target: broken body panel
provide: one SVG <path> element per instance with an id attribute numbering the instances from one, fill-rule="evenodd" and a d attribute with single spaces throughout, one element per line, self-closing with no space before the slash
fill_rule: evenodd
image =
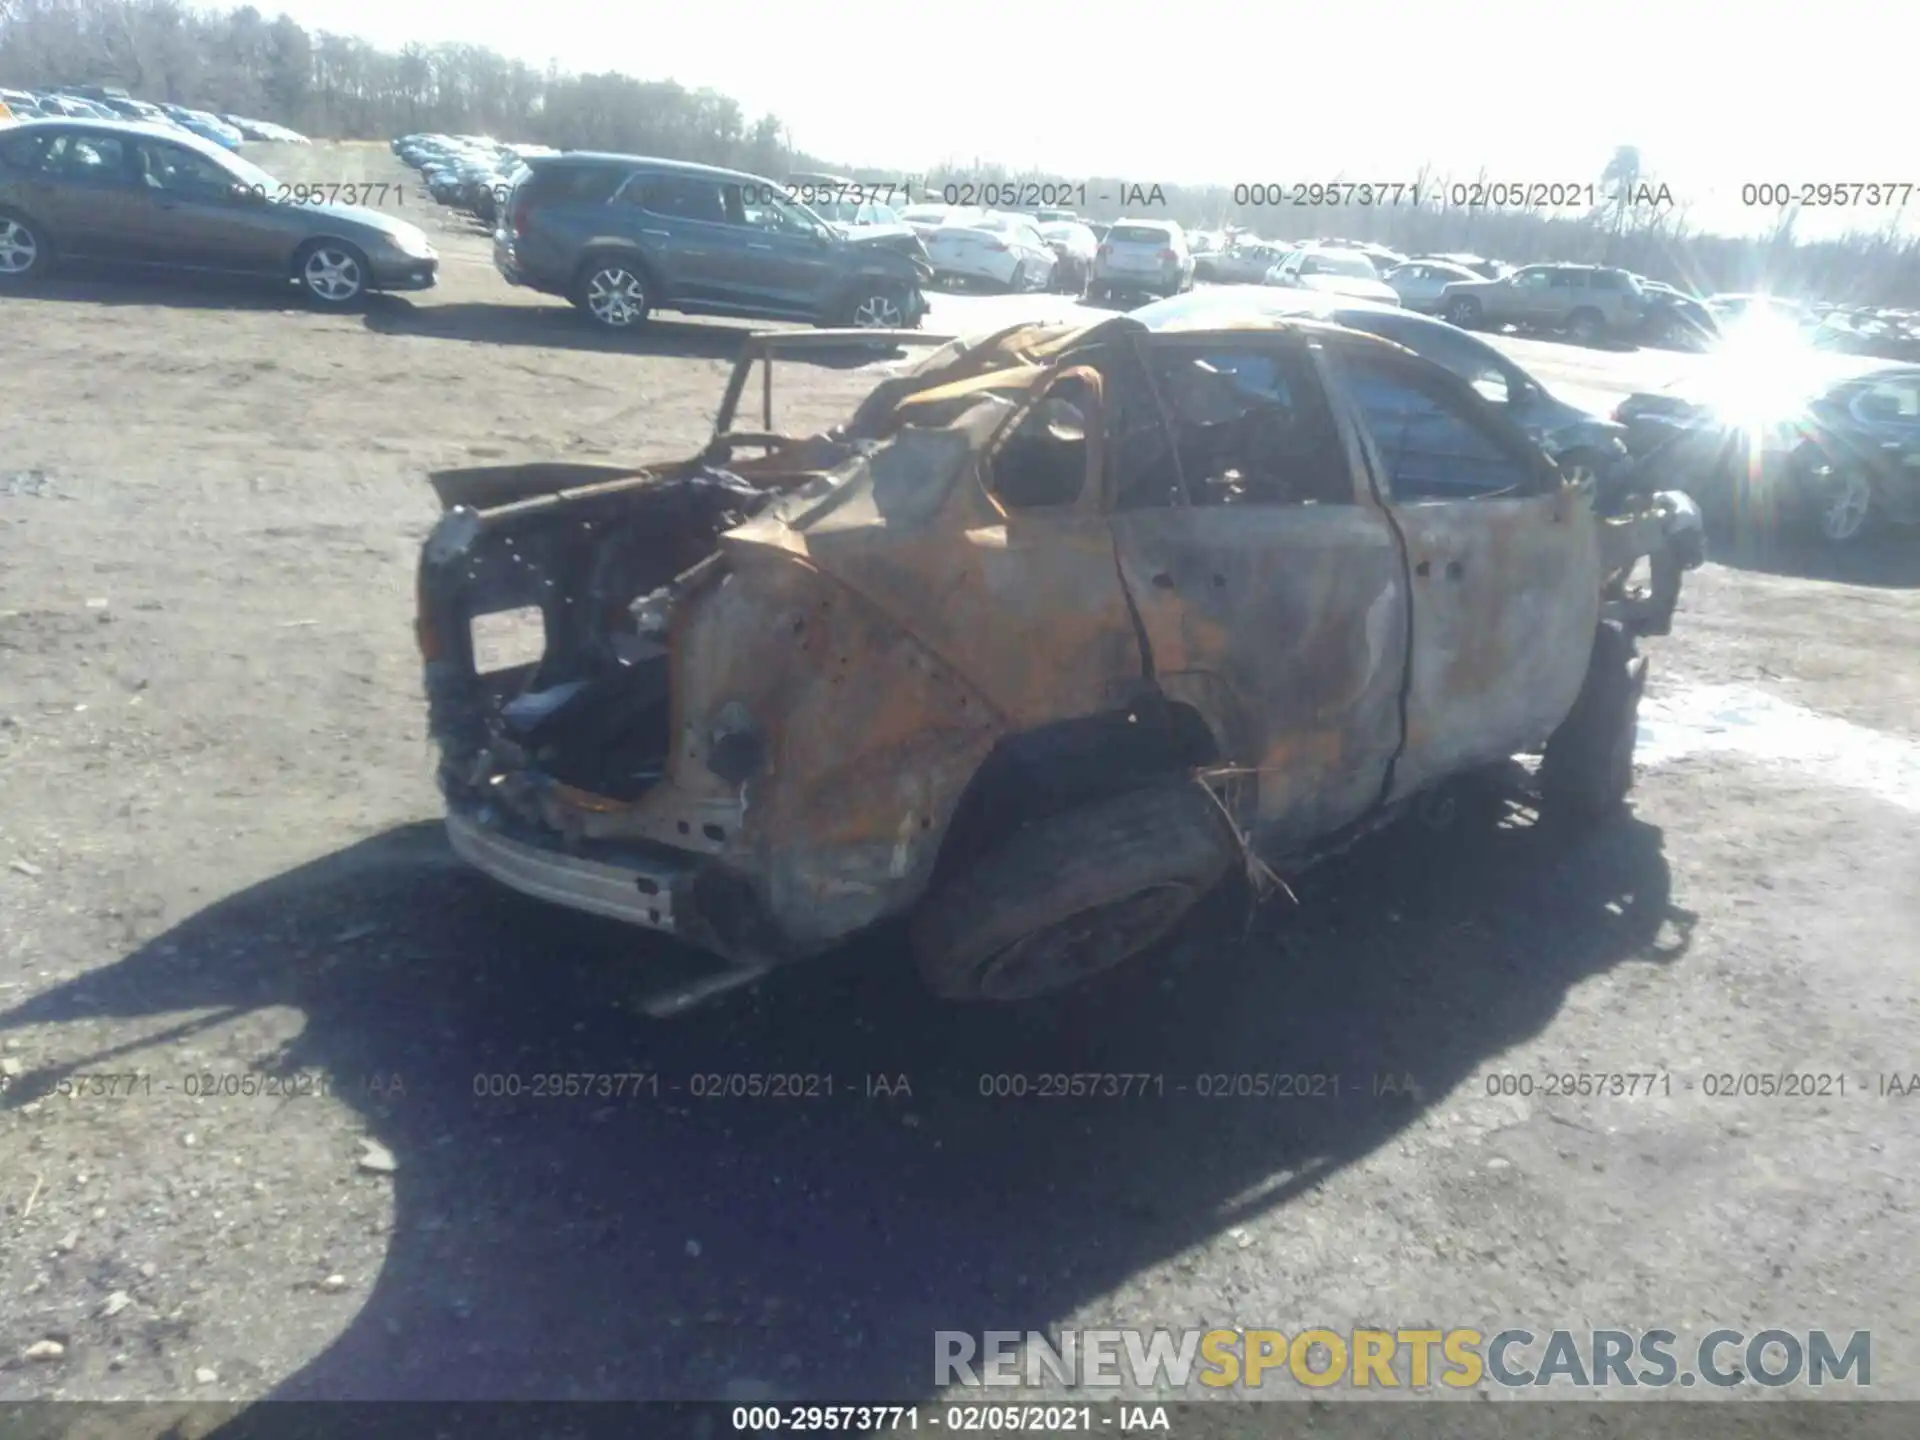
<path id="1" fill-rule="evenodd" d="M 1395 499 L 1388 462 L 1341 378 L 1353 345 L 1405 354 L 1387 342 L 1297 322 L 1151 340 L 1123 317 L 1093 327 L 1017 326 L 973 344 L 904 333 L 887 339 L 942 347 L 915 372 L 884 380 L 845 426 L 821 436 L 784 437 L 773 430 L 771 369 L 782 349 L 875 343 L 874 331 L 753 336 L 728 385 L 712 442 L 698 458 L 656 467 L 518 466 L 435 476 L 446 513 L 424 548 L 419 579 L 421 649 L 453 844 L 482 870 L 529 894 L 682 936 L 747 973 L 817 952 L 915 903 L 930 885 L 957 814 L 996 746 L 1096 716 L 1127 726 L 1177 711 L 1235 826 L 1277 864 L 1289 863 L 1463 769 L 1542 742 L 1575 703 L 1602 608 L 1646 633 L 1664 633 L 1678 579 L 1652 599 L 1626 590 L 1627 571 L 1686 524 L 1666 498 L 1604 519 L 1529 447 L 1529 493 L 1428 504 Z M 1277 351 L 1328 402 L 1321 499 L 1296 504 L 1195 503 L 1181 417 L 1150 375 L 1161 345 Z M 1120 422 L 1146 393 L 1166 425 L 1174 503 L 1138 504 L 1125 476 L 1144 452 Z M 517 610 L 538 615 L 526 653 L 493 669 L 476 663 L 475 619 Z M 760 430 L 734 428 L 755 365 L 766 365 Z M 1149 378 L 1131 399 L 1118 392 L 1131 354 Z M 1083 429 L 1053 425 L 1061 394 Z"/>

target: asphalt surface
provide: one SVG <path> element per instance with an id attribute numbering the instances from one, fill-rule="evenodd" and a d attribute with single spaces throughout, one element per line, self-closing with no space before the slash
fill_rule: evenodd
<path id="1" fill-rule="evenodd" d="M 1548 834 L 1516 802 L 1502 825 L 1385 837 L 1306 877 L 1250 921 L 1217 913 L 1156 959 L 1081 993 L 1003 1010 L 944 1007 L 926 998 L 883 936 L 666 1023 L 636 1013 L 636 988 L 690 958 L 642 935 L 522 901 L 464 870 L 441 838 L 410 626 L 413 555 L 435 512 L 422 475 L 449 464 L 687 454 L 703 437 L 739 337 L 727 327 L 667 321 L 642 341 L 603 340 L 563 306 L 508 291 L 484 264 L 482 237 L 431 215 L 449 259 L 439 291 L 331 317 L 246 291 L 79 277 L 0 303 L 0 794 L 0 1398 L 929 1398 L 935 1331 L 1097 1326 L 1388 1327 L 1872 1330 L 1875 1395 L 1916 1399 L 1913 1186 L 1920 1150 L 1911 1101 L 1884 1081 L 1918 1070 L 1913 936 L 1920 921 L 1920 600 L 1911 539 L 1842 559 L 1781 550 L 1694 575 L 1672 638 L 1655 643 L 1644 765 L 1632 813 L 1591 835 Z M 1672 382 L 1695 358 L 1500 340 L 1553 389 L 1615 395 Z M 779 393 L 793 424 L 840 416 L 877 372 L 816 367 Z M 940 298 L 934 327 L 979 330 L 1065 304 L 1051 297 Z M 1126 1099 L 1038 1099 L 1037 1076 L 1153 1076 Z M 620 1098 L 533 1098 L 535 1075 L 648 1076 Z M 1655 1093 L 1549 1095 L 1550 1075 L 1657 1075 Z M 813 1076 L 808 1099 L 729 1098 L 733 1076 Z M 1240 1094 L 1239 1076 L 1328 1076 L 1315 1099 Z M 380 175 L 386 155 L 301 156 L 313 179 Z M 1743 1076 L 1837 1076 L 1809 1097 L 1743 1091 Z M 1637 1433 L 1581 1413 L 1578 1434 Z"/>

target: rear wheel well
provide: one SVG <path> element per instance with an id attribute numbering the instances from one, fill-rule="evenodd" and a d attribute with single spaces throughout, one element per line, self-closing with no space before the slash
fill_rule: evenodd
<path id="1" fill-rule="evenodd" d="M 1218 746 L 1202 715 L 1190 706 L 1153 697 L 1128 708 L 1052 723 L 1001 739 L 986 757 L 962 794 L 946 830 L 932 878 L 934 884 L 972 864 L 1007 837 L 1030 823 L 1181 775 L 1218 759 Z"/>

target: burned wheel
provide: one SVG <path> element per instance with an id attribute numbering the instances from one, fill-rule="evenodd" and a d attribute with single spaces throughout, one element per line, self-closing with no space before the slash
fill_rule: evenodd
<path id="1" fill-rule="evenodd" d="M 1639 704 L 1645 688 L 1648 661 L 1638 655 L 1634 637 L 1610 620 L 1598 628 L 1586 678 L 1573 708 L 1548 741 L 1538 773 L 1544 812 L 1553 817 L 1587 822 L 1603 818 L 1623 805 L 1633 783 Z"/>
<path id="2" fill-rule="evenodd" d="M 1198 783 L 1183 782 L 1125 794 L 1026 826 L 930 896 L 914 919 L 913 938 L 916 965 L 929 990 L 945 999 L 1012 1001 L 1057 991 L 1112 968 L 1158 943 L 1225 876 L 1237 853 L 1237 843 L 1216 801 Z"/>

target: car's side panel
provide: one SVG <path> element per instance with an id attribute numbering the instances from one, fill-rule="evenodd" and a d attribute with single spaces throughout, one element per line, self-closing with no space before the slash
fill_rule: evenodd
<path id="1" fill-rule="evenodd" d="M 1379 802 L 1401 737 L 1400 697 L 1405 682 L 1409 639 L 1405 560 L 1398 538 L 1368 480 L 1358 430 L 1336 406 L 1332 417 L 1338 437 L 1329 462 L 1343 467 L 1340 482 L 1352 503 L 1207 505 L 1122 511 L 1113 517 L 1121 570 L 1146 633 L 1157 686 L 1172 698 L 1191 705 L 1207 720 L 1226 763 L 1240 773 L 1231 793 L 1236 816 L 1266 853 L 1283 858 L 1360 819 Z M 1326 374 L 1309 349 L 1308 371 L 1323 388 Z"/>
<path id="2" fill-rule="evenodd" d="M 1475 499 L 1394 506 L 1413 569 L 1413 652 L 1405 750 L 1395 769 L 1393 798 L 1401 798 L 1462 769 L 1493 762 L 1545 741 L 1571 708 L 1583 681 L 1600 611 L 1601 572 L 1595 516 L 1587 504 L 1551 495 L 1509 499 Z"/>
<path id="3" fill-rule="evenodd" d="M 1142 615 L 1160 688 L 1205 716 L 1227 761 L 1251 783 L 1239 815 L 1264 851 L 1286 853 L 1357 820 L 1378 801 L 1400 736 L 1399 698 L 1405 671 L 1408 631 L 1402 560 L 1390 527 L 1378 509 L 1356 505 L 1212 507 L 1140 510 L 1115 516 L 1122 572 Z"/>
<path id="4" fill-rule="evenodd" d="M 1362 443 L 1405 549 L 1412 614 L 1412 646 L 1405 705 L 1406 732 L 1389 799 L 1401 799 L 1461 771 L 1493 762 L 1545 741 L 1571 708 L 1583 682 L 1599 616 L 1603 578 L 1597 518 L 1587 498 L 1558 479 L 1543 455 L 1455 374 L 1405 356 L 1389 363 L 1443 398 L 1448 410 L 1525 463 L 1526 485 L 1519 494 L 1426 498 L 1392 494 L 1388 456 L 1395 445 L 1421 444 L 1419 424 L 1410 421 L 1399 438 L 1369 429 Z M 1344 361 L 1360 362 L 1363 353 L 1341 345 L 1333 361 L 1337 388 L 1358 418 L 1364 414 Z"/>

